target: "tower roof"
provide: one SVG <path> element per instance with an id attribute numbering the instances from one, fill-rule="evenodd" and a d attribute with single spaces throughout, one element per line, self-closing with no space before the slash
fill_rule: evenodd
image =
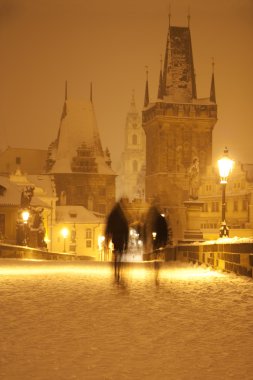
<path id="1" fill-rule="evenodd" d="M 168 100 L 172 102 L 191 102 L 196 96 L 196 85 L 195 80 L 193 58 L 191 40 L 191 36 L 189 27 L 169 26 L 166 46 L 164 63 L 163 78 L 163 96 Z"/>
<path id="2" fill-rule="evenodd" d="M 100 174 L 113 174 L 112 170 L 105 162 L 104 152 L 103 151 L 97 126 L 93 103 L 90 101 L 78 101 L 66 99 L 65 104 L 66 113 L 63 116 L 61 120 L 57 141 L 57 145 L 54 163 L 51 170 L 52 173 L 69 173 L 73 172 L 72 164 L 73 160 L 78 156 L 78 152 L 83 149 L 95 162 L 96 172 Z"/>

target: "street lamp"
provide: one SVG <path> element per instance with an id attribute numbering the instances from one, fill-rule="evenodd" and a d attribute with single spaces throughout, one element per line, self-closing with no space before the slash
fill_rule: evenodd
<path id="1" fill-rule="evenodd" d="M 27 230 L 28 220 L 30 216 L 30 214 L 28 210 L 23 210 L 21 215 L 22 215 L 23 224 L 24 228 L 24 245 L 27 246 Z"/>
<path id="2" fill-rule="evenodd" d="M 66 239 L 69 233 L 69 231 L 65 226 L 63 229 L 62 227 L 61 234 L 63 237 L 64 243 L 64 247 L 63 252 L 66 253 Z"/>
<path id="3" fill-rule="evenodd" d="M 156 240 L 157 232 L 152 232 L 153 244 L 153 249 L 155 249 L 156 244 Z"/>
<path id="4" fill-rule="evenodd" d="M 226 209 L 226 205 L 225 194 L 227 181 L 228 177 L 232 170 L 233 169 L 234 161 L 229 158 L 228 155 L 228 151 L 227 147 L 225 147 L 224 152 L 224 156 L 219 160 L 218 161 L 218 165 L 220 177 L 220 182 L 222 186 L 222 218 L 220 230 L 220 237 L 225 237 L 229 235 L 229 230 L 226 224 L 225 215 Z"/>

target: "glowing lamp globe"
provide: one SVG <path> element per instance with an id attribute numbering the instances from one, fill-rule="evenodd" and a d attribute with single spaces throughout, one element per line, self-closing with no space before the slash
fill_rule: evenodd
<path id="1" fill-rule="evenodd" d="M 234 161 L 230 159 L 227 155 L 228 154 L 228 150 L 226 147 L 224 151 L 224 156 L 219 160 L 218 161 L 218 165 L 220 178 L 220 182 L 221 184 L 225 184 L 227 183 L 227 179 L 232 170 L 234 165 Z"/>
<path id="2" fill-rule="evenodd" d="M 67 228 L 63 228 L 61 231 L 61 233 L 64 239 L 66 239 L 68 235 L 69 232 Z"/>
<path id="3" fill-rule="evenodd" d="M 29 211 L 26 210 L 22 212 L 22 218 L 24 223 L 26 224 L 28 222 L 29 216 L 30 216 Z"/>

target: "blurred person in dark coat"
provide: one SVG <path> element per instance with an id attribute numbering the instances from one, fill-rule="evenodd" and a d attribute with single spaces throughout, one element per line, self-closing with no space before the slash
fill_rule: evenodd
<path id="1" fill-rule="evenodd" d="M 123 252 L 127 250 L 128 245 L 129 229 L 128 222 L 125 216 L 124 212 L 122 208 L 123 202 L 121 199 L 119 202 L 117 202 L 109 215 L 107 219 L 106 230 L 105 229 L 106 242 L 107 246 L 111 240 L 114 248 L 113 254 L 114 252 L 114 265 L 115 277 L 118 281 L 120 277 L 120 273 L 121 261 Z"/>

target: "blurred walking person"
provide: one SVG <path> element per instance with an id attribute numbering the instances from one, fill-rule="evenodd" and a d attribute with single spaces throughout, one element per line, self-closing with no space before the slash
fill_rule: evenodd
<path id="1" fill-rule="evenodd" d="M 105 234 L 106 238 L 106 242 L 107 246 L 111 239 L 114 248 L 113 252 L 114 256 L 113 261 L 114 259 L 114 273 L 116 281 L 120 281 L 120 275 L 122 260 L 121 262 L 123 253 L 127 250 L 128 244 L 129 231 L 128 222 L 125 216 L 124 212 L 122 208 L 122 200 L 117 202 L 109 215 L 107 219 Z"/>

